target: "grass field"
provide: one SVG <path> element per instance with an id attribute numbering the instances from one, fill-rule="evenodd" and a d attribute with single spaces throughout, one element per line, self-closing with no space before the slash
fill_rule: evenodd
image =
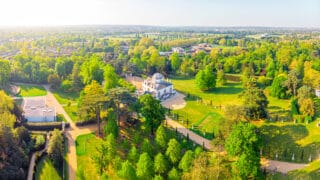
<path id="1" fill-rule="evenodd" d="M 98 175 L 95 167 L 93 162 L 92 161 L 91 157 L 93 156 L 96 151 L 96 147 L 97 147 L 103 142 L 102 139 L 97 138 L 94 134 L 84 134 L 86 135 L 81 135 L 76 138 L 76 148 L 77 160 L 78 172 L 76 173 L 81 173 L 84 175 L 85 179 L 99 179 L 99 175 Z M 81 172 L 78 171 L 83 171 Z"/>
<path id="2" fill-rule="evenodd" d="M 19 84 L 20 89 L 20 93 L 17 95 L 20 97 L 28 97 L 41 96 L 45 96 L 47 93 L 45 89 L 41 86 L 37 85 Z"/>
<path id="3" fill-rule="evenodd" d="M 273 160 L 278 153 L 278 160 L 293 162 L 309 163 L 310 155 L 312 160 L 318 157 L 320 145 L 320 129 L 315 125 L 320 119 L 316 120 L 308 125 L 302 124 L 294 124 L 289 114 L 290 104 L 290 100 L 278 99 L 270 96 L 269 93 L 270 87 L 268 87 L 264 90 L 269 102 L 268 109 L 271 121 L 254 121 L 253 123 L 259 127 L 264 139 L 264 143 L 263 156 Z M 187 103 L 186 107 L 182 109 L 172 111 L 179 115 L 179 122 L 187 126 L 187 118 L 188 120 L 188 126 L 189 130 L 194 124 L 194 131 L 200 135 L 210 139 L 210 133 L 215 132 L 219 127 L 219 123 L 222 119 L 223 121 L 224 113 L 223 107 L 232 104 L 243 104 L 239 96 L 242 90 L 241 83 L 230 82 L 222 87 L 218 87 L 209 92 L 201 92 L 196 86 L 194 79 L 178 78 L 171 78 L 175 89 L 185 94 Z M 294 154 L 295 158 L 291 158 Z M 185 87 L 187 83 L 188 88 Z M 222 108 L 220 110 L 220 104 Z M 207 132 L 205 136 L 204 132 Z"/>
<path id="4" fill-rule="evenodd" d="M 78 110 L 77 101 L 79 97 L 79 92 L 76 92 L 68 93 L 58 90 L 54 91 L 53 90 L 53 94 L 58 101 L 63 107 L 73 121 L 76 121 L 77 119 L 77 112 Z"/>
<path id="5" fill-rule="evenodd" d="M 50 159 L 46 156 L 44 156 L 39 162 L 37 165 L 35 175 L 35 179 L 38 180 L 61 180 L 61 172 L 58 171 L 53 165 Z"/>
<path id="6" fill-rule="evenodd" d="M 241 104 L 241 99 L 238 97 L 242 89 L 241 83 L 233 82 L 229 82 L 224 86 L 215 88 L 214 90 L 207 92 L 203 92 L 199 90 L 196 86 L 194 79 L 178 78 L 171 78 L 172 81 L 176 90 L 186 94 L 186 98 L 187 104 L 185 108 L 178 110 L 174 110 L 174 112 L 179 114 L 180 123 L 181 123 L 187 126 L 187 118 L 188 120 L 188 126 L 191 130 L 194 124 L 194 131 L 200 135 L 210 139 L 212 138 L 211 134 L 217 131 L 219 122 L 221 121 L 224 113 L 223 108 L 228 105 Z M 186 84 L 188 84 L 188 88 L 186 88 Z"/>

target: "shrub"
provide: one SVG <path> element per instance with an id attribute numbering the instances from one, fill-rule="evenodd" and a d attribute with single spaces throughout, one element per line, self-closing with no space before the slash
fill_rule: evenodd
<path id="1" fill-rule="evenodd" d="M 52 122 L 38 123 L 26 122 L 28 123 L 23 123 L 23 126 L 29 130 L 32 131 L 51 131 L 55 129 L 57 129 L 61 130 L 62 128 L 62 122 Z M 65 127 L 67 128 L 71 125 L 69 123 L 65 123 Z"/>
<path id="2" fill-rule="evenodd" d="M 65 92 L 70 92 L 72 89 L 72 81 L 68 80 L 64 80 L 61 84 L 60 86 L 60 90 L 61 90 Z"/>

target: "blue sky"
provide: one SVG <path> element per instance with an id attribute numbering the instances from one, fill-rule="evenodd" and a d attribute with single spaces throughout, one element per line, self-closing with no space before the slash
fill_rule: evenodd
<path id="1" fill-rule="evenodd" d="M 90 24 L 108 24 L 151 25 L 174 26 L 266 26 L 289 27 L 320 27 L 320 0 L 27 0 L 1 0 L 0 3 L 0 25 L 20 25 L 24 26 L 33 25 L 67 25 Z"/>

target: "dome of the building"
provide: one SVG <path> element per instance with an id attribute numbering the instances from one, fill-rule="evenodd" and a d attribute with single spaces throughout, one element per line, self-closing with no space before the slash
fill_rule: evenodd
<path id="1" fill-rule="evenodd" d="M 160 73 L 156 73 L 152 76 L 152 80 L 157 83 L 163 80 L 164 78 L 164 76 Z"/>

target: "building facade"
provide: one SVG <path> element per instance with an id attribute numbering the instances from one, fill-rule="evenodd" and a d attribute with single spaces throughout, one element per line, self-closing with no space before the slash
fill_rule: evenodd
<path id="1" fill-rule="evenodd" d="M 142 89 L 144 93 L 148 93 L 154 96 L 156 99 L 161 100 L 165 100 L 175 94 L 175 92 L 173 88 L 173 84 L 167 80 L 165 80 L 163 75 L 159 73 L 155 73 L 151 78 L 149 77 L 145 80 L 144 81 L 142 85 Z"/>

